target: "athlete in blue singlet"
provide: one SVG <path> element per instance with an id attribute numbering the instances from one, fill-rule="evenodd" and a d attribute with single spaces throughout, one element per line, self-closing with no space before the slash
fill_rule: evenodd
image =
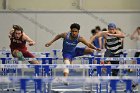
<path id="1" fill-rule="evenodd" d="M 63 50 L 62 48 L 64 63 L 67 64 L 71 64 L 73 58 L 79 56 L 86 55 L 84 54 L 89 54 L 94 52 L 94 50 L 100 50 L 100 49 L 95 47 L 95 46 L 85 40 L 85 38 L 79 35 L 80 25 L 76 23 L 72 23 L 74 24 L 71 24 L 70 28 L 70 32 L 66 32 L 64 33 L 58 34 L 55 38 L 45 45 L 47 47 L 49 47 L 52 43 L 61 38 L 63 38 Z M 78 47 L 76 47 L 79 42 L 80 42 L 87 46 L 87 47 L 82 48 Z M 64 76 L 68 76 L 69 72 L 69 70 L 68 69 L 64 69 Z"/>
<path id="2" fill-rule="evenodd" d="M 103 49 L 104 48 L 103 44 L 104 40 L 103 37 L 95 37 L 94 41 L 90 42 L 97 48 Z M 102 32 L 100 30 L 100 26 L 96 26 L 94 30 L 93 28 L 91 31 L 92 35 L 90 38 L 90 39 L 100 32 Z M 100 57 L 101 57 L 101 53 L 99 52 L 100 51 L 96 52 L 93 54 L 92 52 L 91 56 Z M 95 64 L 97 63 L 95 62 L 94 62 Z"/>
<path id="3" fill-rule="evenodd" d="M 66 60 L 66 58 L 70 60 L 71 62 L 72 60 L 72 58 L 79 56 L 85 55 L 84 54 L 85 47 L 81 48 L 80 47 L 76 47 L 79 42 L 80 35 L 78 34 L 77 38 L 76 38 L 72 40 L 70 39 L 71 37 L 71 32 L 69 32 L 66 34 L 66 38 L 64 38 L 63 43 L 63 49 L 62 50 L 63 54 L 63 58 L 65 58 Z M 93 51 L 91 50 L 90 50 L 89 53 Z"/>
<path id="4" fill-rule="evenodd" d="M 94 46 L 98 48 L 102 48 L 102 42 L 103 44 L 102 37 L 98 38 L 100 37 L 96 37 L 93 42 L 92 42 Z M 96 35 L 99 31 L 97 31 L 94 29 L 91 30 L 92 36 L 92 37 Z"/>

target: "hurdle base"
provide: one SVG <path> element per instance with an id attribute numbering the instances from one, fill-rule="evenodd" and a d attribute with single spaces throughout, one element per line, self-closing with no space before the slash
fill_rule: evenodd
<path id="1" fill-rule="evenodd" d="M 75 88 L 77 89 L 51 89 L 52 92 L 67 92 L 65 91 L 69 92 L 73 92 L 71 91 L 76 92 L 90 92 L 91 90 L 87 89 L 83 90 L 85 89 Z M 121 90 L 117 90 L 117 92 L 124 92 L 124 90 L 120 89 Z M 93 89 L 92 88 L 92 92 L 96 92 L 98 90 Z M 106 89 L 103 89 L 100 91 L 105 92 L 106 92 Z M 137 92 L 138 92 L 138 89 L 136 89 L 132 91 Z"/>

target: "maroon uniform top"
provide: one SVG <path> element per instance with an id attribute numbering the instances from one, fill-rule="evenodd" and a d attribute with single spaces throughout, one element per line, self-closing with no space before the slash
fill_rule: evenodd
<path id="1" fill-rule="evenodd" d="M 14 36 L 14 33 L 13 33 L 11 38 L 10 39 L 11 42 L 10 46 L 11 50 L 16 50 L 14 49 L 21 50 L 27 50 L 26 43 L 27 42 L 22 40 L 23 36 L 23 35 L 18 39 L 17 40 Z"/>
<path id="2" fill-rule="evenodd" d="M 23 40 L 22 41 L 23 35 L 18 39 L 17 40 L 14 36 L 14 33 L 13 33 L 11 38 L 10 39 L 11 43 L 10 44 L 11 52 L 15 51 L 13 50 L 18 50 L 22 52 L 24 57 L 34 58 L 35 56 L 31 53 L 28 51 L 27 52 L 26 42 L 27 41 Z"/>

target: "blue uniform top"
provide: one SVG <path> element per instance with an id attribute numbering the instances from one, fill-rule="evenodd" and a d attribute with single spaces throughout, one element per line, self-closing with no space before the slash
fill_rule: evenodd
<path id="1" fill-rule="evenodd" d="M 98 37 L 94 39 L 96 40 L 93 41 L 93 43 L 96 48 L 100 48 L 99 42 L 99 38 Z"/>
<path id="2" fill-rule="evenodd" d="M 99 38 L 97 36 L 94 41 L 93 42 L 93 43 L 96 48 L 100 48 L 99 42 Z M 102 38 L 101 42 L 103 45 L 104 39 L 104 38 Z M 101 48 L 103 48 L 102 46 Z"/>
<path id="3" fill-rule="evenodd" d="M 63 47 L 62 52 L 65 53 L 74 53 L 77 45 L 79 42 L 78 40 L 80 36 L 79 35 L 78 33 L 78 37 L 76 39 L 72 40 L 70 40 L 70 36 L 71 32 L 68 32 L 66 38 L 63 39 Z"/>

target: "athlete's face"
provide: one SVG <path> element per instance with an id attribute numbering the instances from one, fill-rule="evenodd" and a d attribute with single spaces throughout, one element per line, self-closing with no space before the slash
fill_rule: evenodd
<path id="1" fill-rule="evenodd" d="M 75 28 L 71 29 L 71 35 L 74 39 L 75 38 L 78 36 L 79 30 Z"/>
<path id="2" fill-rule="evenodd" d="M 15 30 L 15 38 L 18 39 L 22 36 L 22 32 L 18 30 Z"/>
<path id="3" fill-rule="evenodd" d="M 109 33 L 110 33 L 114 34 L 115 32 L 115 28 L 108 28 Z"/>

